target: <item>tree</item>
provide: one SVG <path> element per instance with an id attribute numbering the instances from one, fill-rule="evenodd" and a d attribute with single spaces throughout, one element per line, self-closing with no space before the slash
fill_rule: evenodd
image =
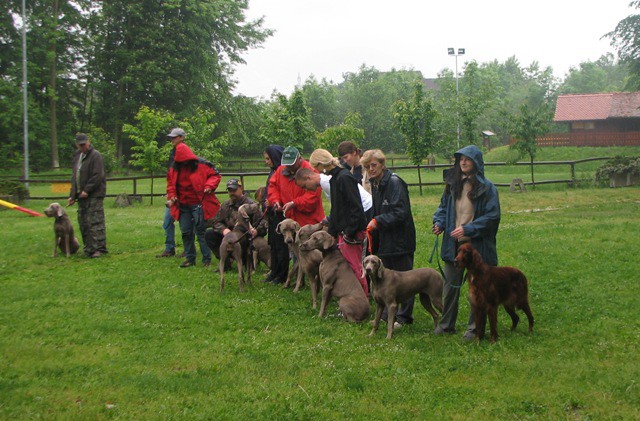
<path id="1" fill-rule="evenodd" d="M 437 140 L 434 128 L 434 122 L 436 114 L 433 108 L 431 100 L 426 96 L 424 89 L 424 84 L 420 81 L 414 82 L 414 89 L 412 97 L 408 100 L 403 99 L 396 102 L 393 107 L 393 116 L 395 121 L 395 125 L 404 136 L 407 147 L 407 152 L 415 165 L 419 165 L 428 155 L 434 152 Z"/>
<path id="2" fill-rule="evenodd" d="M 620 21 L 614 30 L 604 35 L 611 39 L 611 45 L 618 50 L 618 56 L 621 62 L 627 64 L 629 71 L 629 78 L 626 85 L 627 89 L 633 91 L 640 90 L 640 14 L 633 14 Z M 640 10 L 640 0 L 634 0 L 628 6 Z"/>
<path id="3" fill-rule="evenodd" d="M 97 15 L 95 32 L 96 50 L 92 66 L 98 98 L 96 116 L 106 129 L 114 134 L 118 147 L 118 153 L 122 155 L 124 146 L 120 131 L 123 124 L 130 122 L 142 104 L 151 108 L 164 109 L 183 117 L 193 115 L 198 107 L 214 111 L 221 121 L 227 121 L 231 94 L 233 65 L 243 62 L 241 53 L 258 45 L 272 33 L 262 27 L 263 19 L 247 21 L 243 15 L 248 6 L 248 0 L 183 0 L 145 1 L 113 0 L 103 3 Z"/>
<path id="4" fill-rule="evenodd" d="M 275 143 L 287 146 L 295 146 L 301 150 L 315 147 L 315 131 L 310 119 L 310 110 L 306 105 L 302 91 L 297 88 L 291 95 L 290 99 L 281 94 L 276 94 L 269 105 L 267 107 L 265 115 L 265 125 L 261 132 L 261 137 L 264 143 Z"/>
<path id="5" fill-rule="evenodd" d="M 154 111 L 143 105 L 134 118 L 139 122 L 137 126 L 125 124 L 123 130 L 136 143 L 132 148 L 132 158 L 129 162 L 147 172 L 151 175 L 151 203 L 153 206 L 154 180 L 153 175 L 166 170 L 165 164 L 168 158 L 170 147 L 159 147 L 158 143 L 156 139 L 162 134 L 166 133 L 166 129 L 173 119 L 172 115 L 165 111 Z"/>
<path id="6" fill-rule="evenodd" d="M 618 92 L 624 90 L 628 72 L 627 66 L 616 63 L 614 57 L 611 53 L 607 53 L 594 62 L 588 61 L 580 63 L 578 67 L 571 67 L 568 72 L 564 81 L 558 89 L 558 94 L 586 94 L 595 93 Z"/>
<path id="7" fill-rule="evenodd" d="M 177 124 L 187 132 L 187 141 L 191 148 L 197 156 L 204 158 L 218 166 L 223 156 L 222 152 L 228 144 L 228 139 L 226 135 L 216 136 L 216 115 L 213 110 L 197 109 L 193 116 L 185 118 Z"/>
<path id="8" fill-rule="evenodd" d="M 516 142 L 510 147 L 518 152 L 518 156 L 516 160 L 528 155 L 530 159 L 530 167 L 532 183 L 535 189 L 534 168 L 534 160 L 538 147 L 536 142 L 536 138 L 547 133 L 549 126 L 552 117 L 550 107 L 543 105 L 534 109 L 527 104 L 522 104 L 520 108 L 520 113 L 513 119 L 512 126 L 512 132 Z"/>
<path id="9" fill-rule="evenodd" d="M 352 141 L 357 145 L 361 144 L 361 143 L 364 138 L 364 130 L 358 127 L 361 122 L 361 116 L 357 113 L 352 113 L 347 116 L 342 124 L 330 127 L 325 130 L 317 136 L 316 147 L 326 149 L 330 151 L 336 152 L 340 143 L 344 141 Z"/>

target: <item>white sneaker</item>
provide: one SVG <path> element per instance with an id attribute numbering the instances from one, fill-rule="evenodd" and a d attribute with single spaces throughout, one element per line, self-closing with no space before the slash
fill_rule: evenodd
<path id="1" fill-rule="evenodd" d="M 404 325 L 396 321 L 395 323 L 394 321 L 393 329 L 394 331 L 397 330 L 401 329 L 403 326 Z"/>

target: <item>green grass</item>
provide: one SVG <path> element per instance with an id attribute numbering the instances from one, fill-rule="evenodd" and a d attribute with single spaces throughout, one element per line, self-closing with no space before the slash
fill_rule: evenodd
<path id="1" fill-rule="evenodd" d="M 640 189 L 542 188 L 522 194 L 500 189 L 503 216 L 498 238 L 500 264 L 519 266 L 529 276 L 531 301 L 536 323 L 533 335 L 522 325 L 512 334 L 506 312 L 499 312 L 499 342 L 465 343 L 459 335 L 434 338 L 432 321 L 421 307 L 415 307 L 415 324 L 397 332 L 389 342 L 382 331 L 370 338 L 370 324 L 351 325 L 333 316 L 318 320 L 306 288 L 298 294 L 260 282 L 266 273 L 262 267 L 247 292 L 240 295 L 235 274 L 229 273 L 224 295 L 219 293 L 219 276 L 205 268 L 179 269 L 179 258 L 156 259 L 164 241 L 162 227 L 163 207 L 145 204 L 123 209 L 112 207 L 113 199 L 106 200 L 107 235 L 110 254 L 100 259 L 50 257 L 53 238 L 52 221 L 8 210 L 0 211 L 0 231 L 4 245 L 0 269 L 0 418 L 5 419 L 175 419 L 339 419 L 390 418 L 516 419 L 531 418 L 638 419 L 640 415 L 640 333 L 640 288 L 638 280 Z M 427 262 L 435 239 L 428 229 L 442 189 L 433 187 L 420 196 L 416 188 L 410 191 L 417 232 L 416 266 L 436 266 Z M 458 326 L 462 332 L 469 308 L 462 298 Z M 33 200 L 24 206 L 40 211 L 47 203 Z M 76 228 L 76 207 L 67 209 Z M 328 314 L 338 311 L 334 301 Z"/>

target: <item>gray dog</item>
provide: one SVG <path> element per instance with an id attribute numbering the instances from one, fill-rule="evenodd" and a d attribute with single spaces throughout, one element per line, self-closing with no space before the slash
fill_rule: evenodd
<path id="1" fill-rule="evenodd" d="M 74 229 L 66 212 L 62 206 L 58 203 L 51 203 L 44 211 L 45 215 L 55 218 L 54 223 L 54 235 L 55 235 L 53 252 L 52 257 L 56 257 L 58 247 L 68 258 L 72 254 L 76 254 L 80 247 L 79 241 L 77 239 L 74 235 Z"/>
<path id="2" fill-rule="evenodd" d="M 435 325 L 438 326 L 439 314 L 433 309 L 434 305 L 442 314 L 443 308 L 442 302 L 443 280 L 441 276 L 436 270 L 429 268 L 422 268 L 405 271 L 397 271 L 385 268 L 380 258 L 374 255 L 370 255 L 363 260 L 363 269 L 371 281 L 373 296 L 377 304 L 377 309 L 370 337 L 376 333 L 385 305 L 388 309 L 388 328 L 387 339 L 391 339 L 398 304 L 417 294 L 420 294 L 420 301 L 425 309 L 432 315 Z"/>
<path id="3" fill-rule="evenodd" d="M 350 266 L 336 246 L 336 241 L 327 231 L 318 231 L 311 235 L 310 239 L 305 242 L 300 246 L 300 250 L 308 250 L 319 249 L 322 253 L 323 259 L 319 267 L 319 273 L 322 286 L 322 299 L 319 313 L 319 317 L 324 317 L 329 300 L 333 295 L 339 299 L 338 304 L 344 318 L 351 322 L 361 322 L 367 319 L 370 313 L 369 302 L 358 280 L 354 274 Z"/>

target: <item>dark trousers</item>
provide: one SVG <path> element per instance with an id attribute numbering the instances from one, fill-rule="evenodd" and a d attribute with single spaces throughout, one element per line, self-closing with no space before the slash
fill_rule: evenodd
<path id="1" fill-rule="evenodd" d="M 405 271 L 413 269 L 414 258 L 413 254 L 404 254 L 406 255 L 396 256 L 380 257 L 386 269 L 390 269 L 398 271 Z M 402 324 L 409 324 L 413 323 L 413 319 L 412 314 L 414 305 L 415 295 L 400 304 L 396 315 L 396 320 Z M 385 308 L 381 317 L 383 320 L 387 320 L 387 308 Z"/>
<path id="2" fill-rule="evenodd" d="M 278 282 L 285 282 L 288 275 L 290 258 L 289 255 L 289 250 L 282 235 L 276 232 L 276 228 L 279 223 L 284 220 L 284 215 L 280 212 L 275 213 L 269 212 L 268 241 L 271 251 L 271 272 L 269 276 L 272 280 L 276 280 Z"/>

